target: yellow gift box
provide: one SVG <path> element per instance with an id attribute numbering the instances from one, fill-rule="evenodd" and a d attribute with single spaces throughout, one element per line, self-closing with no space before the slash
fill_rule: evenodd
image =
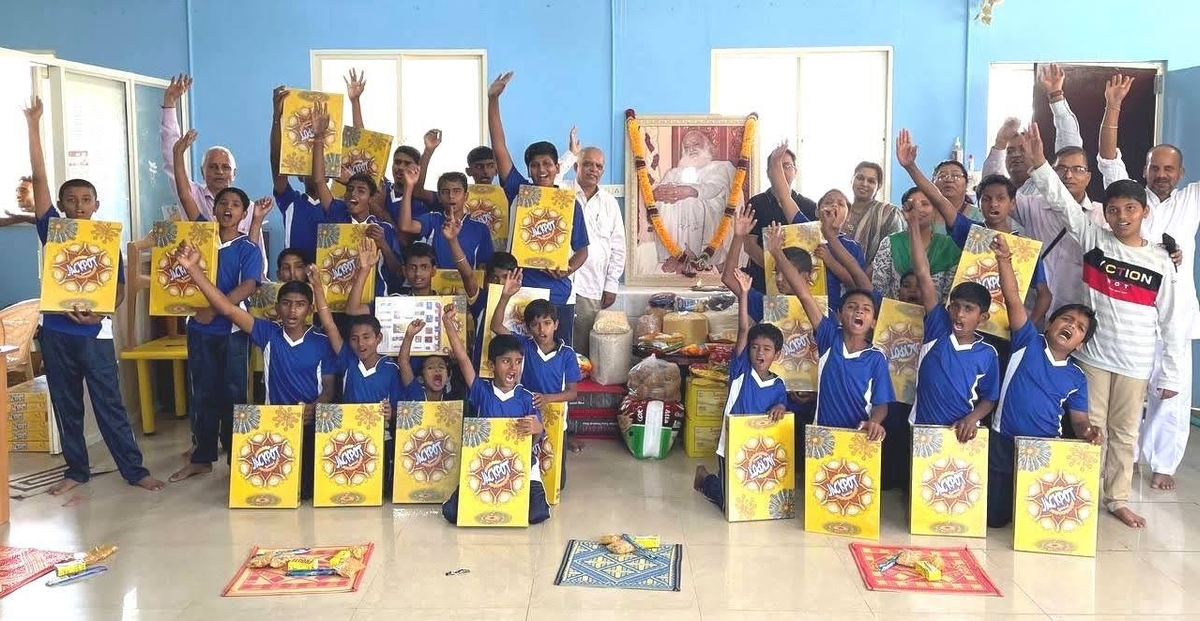
<path id="1" fill-rule="evenodd" d="M 341 169 L 343 146 L 343 115 L 344 95 L 297 89 L 289 89 L 289 93 L 283 102 L 279 165 L 279 175 L 309 176 L 312 172 L 312 149 L 315 138 L 313 119 L 314 103 L 325 102 L 330 119 L 329 127 L 324 138 L 324 149 L 326 177 L 337 177 Z"/>
<path id="2" fill-rule="evenodd" d="M 509 299 L 503 321 L 506 328 L 515 335 L 527 335 L 527 331 L 524 321 L 524 308 L 532 301 L 538 299 L 549 300 L 549 289 L 523 287 Z M 491 323 L 503 291 L 503 286 L 498 284 L 490 284 L 488 288 L 488 295 L 483 324 L 480 372 L 480 376 L 486 378 L 493 378 L 494 372 L 488 356 L 489 346 L 494 335 L 490 329 Z"/>
<path id="3" fill-rule="evenodd" d="M 336 312 L 344 312 L 353 286 L 363 240 L 367 224 L 318 224 L 316 260 L 318 271 L 330 310 Z M 372 269 L 364 284 L 361 299 L 362 304 L 368 304 L 375 298 L 375 286 L 376 270 Z"/>
<path id="4" fill-rule="evenodd" d="M 963 282 L 976 282 L 987 288 L 992 297 L 988 321 L 979 325 L 978 330 L 1006 339 L 1010 338 L 1010 327 L 1005 303 L 999 281 L 998 266 L 990 244 L 996 235 L 1004 235 L 1012 255 L 1012 265 L 1021 299 L 1025 299 L 1043 243 L 1034 239 L 999 232 L 977 225 L 972 225 L 963 249 L 953 283 L 954 287 Z"/>
<path id="5" fill-rule="evenodd" d="M 459 481 L 463 416 L 463 401 L 444 401 L 440 402 L 401 402 L 396 405 L 395 452 L 392 502 L 398 504 L 419 503 L 441 503 L 450 497 Z"/>
<path id="6" fill-rule="evenodd" d="M 925 313 L 924 307 L 887 298 L 883 298 L 874 331 L 873 345 L 882 350 L 888 360 L 889 372 L 897 402 L 913 404 L 915 400 L 916 381 L 921 348 L 923 344 L 923 325 Z"/>
<path id="7" fill-rule="evenodd" d="M 912 431 L 912 447 L 910 533 L 920 535 L 939 535 L 977 537 L 987 537 L 988 429 L 980 428 L 972 442 L 959 443 L 953 428 L 940 426 L 916 425 Z"/>
<path id="8" fill-rule="evenodd" d="M 771 421 L 767 415 L 735 415 L 727 418 L 727 435 L 725 468 L 726 492 L 726 518 L 730 522 L 795 518 L 795 436 L 794 415 L 789 412 L 780 421 Z"/>
<path id="9" fill-rule="evenodd" d="M 313 500 L 314 507 L 349 506 L 378 506 L 382 504 L 385 457 L 384 452 L 384 420 L 379 403 L 363 404 L 317 404 L 315 415 L 315 468 Z"/>
<path id="10" fill-rule="evenodd" d="M 458 494 L 458 527 L 528 527 L 531 475 L 532 441 L 530 436 L 519 434 L 516 418 L 465 418 L 463 424 L 462 467 L 460 471 Z"/>
<path id="11" fill-rule="evenodd" d="M 808 425 L 805 429 L 805 531 L 878 540 L 880 523 L 879 485 L 881 466 L 881 443 L 869 441 L 863 431 Z"/>
<path id="12" fill-rule="evenodd" d="M 512 252 L 521 267 L 549 270 L 567 270 L 571 254 L 571 237 L 574 220 L 575 192 L 570 189 L 522 185 L 513 203 L 515 209 L 511 228 Z"/>
<path id="13" fill-rule="evenodd" d="M 431 279 L 431 288 L 435 295 L 450 296 L 459 295 L 466 296 L 467 294 L 462 276 L 457 269 L 436 269 Z M 485 286 L 484 270 L 474 270 L 477 286 L 481 288 Z"/>
<path id="14" fill-rule="evenodd" d="M 819 354 L 814 329 L 797 297 L 780 295 L 764 298 L 764 322 L 779 327 L 783 334 L 784 345 L 779 359 L 771 365 L 770 371 L 782 378 L 788 391 L 813 391 L 817 390 Z M 817 296 L 816 301 L 826 314 L 828 303 L 826 296 Z"/>
<path id="15" fill-rule="evenodd" d="M 559 496 L 562 477 L 562 465 L 564 454 L 567 404 L 562 402 L 545 403 L 541 409 L 545 436 L 539 444 L 539 466 L 548 504 L 556 506 L 559 502 Z"/>
<path id="16" fill-rule="evenodd" d="M 810 278 L 811 291 L 817 296 L 827 295 L 827 278 L 825 264 L 815 256 L 814 251 L 825 241 L 818 222 L 786 225 L 781 227 L 784 237 L 782 244 L 784 248 L 799 248 L 809 252 L 812 257 L 813 269 Z M 774 276 L 776 269 L 774 258 L 769 252 L 764 252 L 764 273 L 773 276 L 766 279 L 767 293 L 770 297 L 780 295 Z M 759 240 L 762 247 L 766 249 L 765 230 L 763 231 L 763 238 Z"/>
<path id="17" fill-rule="evenodd" d="M 121 255 L 120 250 L 122 224 L 117 222 L 94 221 L 59 217 L 49 219 L 44 249 L 40 299 L 40 310 L 47 312 L 70 312 L 77 308 L 100 314 L 107 314 L 115 311 Z"/>
<path id="18" fill-rule="evenodd" d="M 356 174 L 367 174 L 374 180 L 378 188 L 382 188 L 382 180 L 391 163 L 390 159 L 393 136 L 380 132 L 348 126 L 344 126 L 342 131 L 341 176 L 348 178 Z M 344 186 L 335 184 L 344 190 Z"/>
<path id="19" fill-rule="evenodd" d="M 724 414 L 724 409 L 727 403 L 729 390 L 728 384 L 689 376 L 685 381 L 685 425 L 689 421 L 701 421 L 721 425 Z"/>
<path id="20" fill-rule="evenodd" d="M 494 184 L 472 184 L 468 186 L 465 210 L 469 217 L 488 226 L 494 243 L 494 248 L 498 251 L 508 248 L 509 218 L 509 202 L 502 186 Z"/>
<path id="21" fill-rule="evenodd" d="M 176 260 L 175 253 L 181 242 L 186 241 L 199 251 L 198 265 L 211 281 L 216 273 L 219 241 L 218 226 L 215 222 L 162 221 L 154 223 L 151 234 L 154 243 L 151 252 L 149 315 L 154 316 L 185 316 L 194 314 L 197 309 L 206 308 L 210 305 L 188 273 Z"/>
<path id="22" fill-rule="evenodd" d="M 1092 557 L 1096 554 L 1097 523 L 1101 505 L 1100 471 L 1101 467 L 1101 447 L 1083 441 L 1024 437 L 1016 437 L 1015 445 L 1014 550 Z"/>
<path id="23" fill-rule="evenodd" d="M 270 406 L 236 405 L 233 418 L 232 459 L 229 508 L 295 508 L 299 506 L 301 472 L 304 467 L 302 446 L 303 438 L 302 426 L 303 408 L 298 405 Z"/>
<path id="24" fill-rule="evenodd" d="M 379 348 L 381 354 L 395 355 L 399 353 L 408 327 L 413 320 L 419 318 L 425 321 L 425 327 L 413 337 L 411 356 L 451 355 L 449 333 L 443 329 L 443 313 L 446 306 L 455 306 L 458 321 L 460 341 L 465 345 L 467 336 L 466 325 L 468 311 L 465 296 L 391 296 L 375 298 L 375 315 L 380 322 L 383 335 Z"/>

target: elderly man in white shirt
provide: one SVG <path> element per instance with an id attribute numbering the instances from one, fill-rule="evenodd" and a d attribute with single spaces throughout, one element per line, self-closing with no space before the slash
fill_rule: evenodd
<path id="1" fill-rule="evenodd" d="M 1140 451 L 1152 468 L 1151 488 L 1168 490 L 1176 488 L 1174 475 L 1184 455 L 1190 430 L 1192 393 L 1192 340 L 1200 338 L 1200 312 L 1194 280 L 1197 229 L 1200 225 L 1200 183 L 1193 182 L 1176 189 L 1184 173 L 1183 154 L 1176 146 L 1161 143 L 1149 151 L 1144 173 L 1149 214 L 1142 222 L 1142 236 L 1152 242 L 1168 242 L 1164 235 L 1169 235 L 1182 253 L 1182 262 L 1177 262 L 1175 315 L 1182 323 L 1186 337 L 1177 355 L 1182 373 L 1179 397 L 1163 401 L 1152 390 L 1148 396 L 1146 416 L 1141 430 Z M 1106 185 L 1130 177 L 1117 146 L 1120 108 L 1134 79 L 1119 74 L 1110 79 L 1105 89 L 1106 109 L 1101 125 L 1098 164 Z M 1162 369 L 1161 341 L 1151 382 L 1155 382 Z"/>
<path id="2" fill-rule="evenodd" d="M 1011 117 L 1002 126 L 983 165 L 983 176 L 1006 173 L 1018 187 L 1013 218 L 1021 225 L 1023 233 L 1043 243 L 1043 263 L 1052 297 L 1051 312 L 1066 304 L 1082 303 L 1084 295 L 1082 276 L 1083 249 L 1066 231 L 1056 213 L 1050 210 L 1049 204 L 1030 179 L 1029 168 L 1021 148 L 1022 138 L 1019 132 L 1020 121 Z M 1049 100 L 1056 132 L 1054 170 L 1091 221 L 1106 229 L 1102 206 L 1091 201 L 1086 192 L 1091 176 L 1078 121 L 1062 93 L 1064 73 L 1056 64 L 1039 67 L 1038 79 Z"/>
<path id="3" fill-rule="evenodd" d="M 574 169 L 576 174 L 574 184 L 578 200 L 582 205 L 590 243 L 587 260 L 573 276 L 576 305 L 573 346 L 578 353 L 589 356 L 589 337 L 598 311 L 609 307 L 615 302 L 619 283 L 624 271 L 626 255 L 625 231 L 621 210 L 614 196 L 598 186 L 605 164 L 603 151 L 596 147 L 579 148 L 575 132 L 572 128 L 569 151 L 560 159 L 560 170 Z"/>
<path id="4" fill-rule="evenodd" d="M 212 146 L 205 152 L 201 168 L 204 184 L 192 182 L 192 196 L 199 208 L 201 214 L 211 222 L 215 222 L 213 211 L 216 193 L 233 184 L 236 174 L 236 161 L 230 150 L 222 146 Z M 192 77 L 182 74 L 173 78 L 164 95 L 160 125 L 160 138 L 163 169 L 173 187 L 174 181 L 173 148 L 180 138 L 181 133 L 176 113 L 176 106 L 183 94 L 189 90 L 192 84 Z M 257 245 L 263 258 L 264 278 L 269 264 L 261 229 L 253 242 Z M 248 209 L 245 217 L 239 224 L 239 232 L 250 233 L 254 209 Z"/>

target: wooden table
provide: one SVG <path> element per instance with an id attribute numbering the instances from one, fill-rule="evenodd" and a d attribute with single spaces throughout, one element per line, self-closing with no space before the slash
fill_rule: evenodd
<path id="1" fill-rule="evenodd" d="M 0 373 L 0 479 L 6 487 L 0 497 L 0 526 L 9 522 L 10 501 L 7 488 L 9 472 L 9 423 L 8 419 L 9 409 L 7 378 L 7 372 Z M 0 359 L 4 358 L 7 354 L 19 348 L 15 346 L 0 345 Z"/>

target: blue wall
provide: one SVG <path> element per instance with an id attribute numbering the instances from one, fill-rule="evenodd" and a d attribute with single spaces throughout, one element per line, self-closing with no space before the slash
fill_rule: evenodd
<path id="1" fill-rule="evenodd" d="M 14 0 L 5 4 L 0 22 L 0 47 L 23 50 L 54 51 L 59 58 L 154 76 L 163 76 L 186 69 L 188 56 L 186 3 L 182 0 L 44 0 L 24 2 Z M 36 233 L 30 225 L 0 229 L 0 247 L 4 255 L 3 285 L 0 289 L 0 306 L 39 295 Z M 29 172 L 0 171 L 5 176 L 0 179 L 0 204 L 9 207 L 16 177 Z M 13 115 L 19 112 L 6 110 L 0 113 Z"/>

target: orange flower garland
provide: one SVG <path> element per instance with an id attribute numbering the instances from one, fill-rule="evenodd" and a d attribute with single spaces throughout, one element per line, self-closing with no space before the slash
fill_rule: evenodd
<path id="1" fill-rule="evenodd" d="M 694 258 L 681 250 L 663 224 L 649 179 L 641 130 L 634 111 L 626 109 L 626 130 L 634 160 L 640 194 L 647 207 L 647 216 L 660 242 L 671 258 L 683 265 L 684 275 L 690 276 L 708 269 L 712 258 L 727 236 L 739 203 L 748 173 L 751 152 L 756 138 L 758 115 L 752 112 L 746 119 L 735 174 L 721 222 L 703 252 Z"/>

